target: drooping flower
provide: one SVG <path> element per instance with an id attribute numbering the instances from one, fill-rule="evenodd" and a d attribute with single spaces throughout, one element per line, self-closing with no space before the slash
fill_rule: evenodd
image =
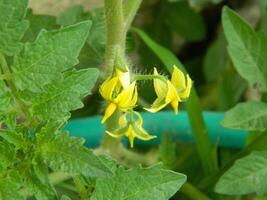
<path id="1" fill-rule="evenodd" d="M 182 71 L 180 70 L 175 66 L 174 67 L 171 79 L 171 81 L 168 80 L 164 81 L 160 79 L 154 79 L 153 81 L 154 87 L 157 97 L 157 98 L 153 103 L 151 107 L 152 108 L 145 108 L 147 111 L 152 112 L 157 112 L 162 109 L 169 104 L 172 106 L 176 114 L 178 113 L 178 108 L 179 102 L 183 101 L 189 97 L 192 85 L 192 81 L 188 74 L 186 75 L 186 79 Z M 154 75 L 158 75 L 157 69 L 155 67 L 154 70 Z"/>
<path id="2" fill-rule="evenodd" d="M 100 87 L 100 93 L 102 96 L 108 103 L 104 116 L 101 123 L 104 123 L 115 111 L 118 108 L 123 111 L 125 111 L 134 107 L 137 101 L 138 95 L 137 91 L 136 82 L 134 82 L 130 83 L 129 72 L 122 72 L 116 69 L 116 73 L 114 77 L 109 78 L 105 81 L 103 83 Z"/>
<path id="3" fill-rule="evenodd" d="M 150 140 L 156 138 L 156 136 L 150 135 L 143 127 L 143 120 L 141 115 L 137 112 L 132 111 L 130 114 L 134 114 L 137 116 L 137 120 L 134 120 L 132 116 L 129 121 L 127 118 L 127 113 L 123 115 L 119 118 L 119 128 L 115 129 L 117 130 L 109 131 L 107 129 L 106 133 L 107 133 L 111 136 L 116 138 L 124 136 L 128 137 L 130 144 L 130 145 L 132 149 L 134 145 L 134 139 L 137 138 L 145 141 Z"/>

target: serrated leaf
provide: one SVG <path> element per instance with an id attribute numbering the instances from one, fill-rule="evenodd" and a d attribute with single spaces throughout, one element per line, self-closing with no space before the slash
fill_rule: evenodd
<path id="1" fill-rule="evenodd" d="M 251 131 L 255 130 L 259 130 L 262 131 L 267 129 L 267 104 L 262 102 L 255 102 L 251 101 L 251 102 L 240 103 L 230 110 L 226 112 L 225 116 L 221 124 L 225 127 L 237 129 L 242 129 Z"/>
<path id="2" fill-rule="evenodd" d="M 56 200 L 57 198 L 56 192 L 53 186 L 47 181 L 42 180 L 34 173 L 32 169 L 26 169 L 26 170 L 23 174 L 24 182 L 26 187 L 30 190 L 37 200 Z"/>
<path id="3" fill-rule="evenodd" d="M 35 40 L 42 29 L 49 30 L 53 30 L 59 28 L 59 27 L 56 23 L 56 19 L 54 16 L 42 15 L 37 15 L 30 13 L 29 13 L 27 17 L 30 22 L 30 26 L 29 27 L 25 34 L 24 33 L 23 41 L 29 42 L 33 42 Z"/>
<path id="4" fill-rule="evenodd" d="M 256 192 L 258 194 L 263 194 L 267 192 L 267 151 L 261 152 L 254 152 L 247 156 L 241 159 L 237 160 L 233 166 L 222 176 L 216 186 L 215 191 L 222 194 L 236 195 L 240 195 L 245 194 Z"/>
<path id="5" fill-rule="evenodd" d="M 19 42 L 22 38 L 24 33 L 27 29 L 29 24 L 27 20 L 24 20 L 26 13 L 28 2 L 28 0 L 0 0 L 0 52 L 2 52 L 10 56 L 14 55 L 20 51 L 22 47 L 22 43 Z"/>
<path id="6" fill-rule="evenodd" d="M 117 172 L 115 176 L 103 179 L 97 179 L 95 190 L 90 200 L 107 200 L 105 199 L 114 200 L 120 199 L 135 200 L 167 200 L 171 198 L 180 188 L 184 184 L 186 180 L 186 176 L 172 171 L 163 169 L 159 166 L 156 166 L 148 168 L 143 168 L 139 167 L 128 170 L 120 169 Z"/>
<path id="7" fill-rule="evenodd" d="M 19 190 L 18 186 L 17 188 L 17 183 L 16 183 L 11 180 L 7 178 L 3 179 L 0 179 L 0 200 L 25 200 L 22 195 L 18 192 Z"/>
<path id="8" fill-rule="evenodd" d="M 7 89 L 6 85 L 3 80 L 0 80 L 0 115 L 2 115 L 6 113 L 11 107 L 12 99 L 8 91 L 8 87 Z"/>
<path id="9" fill-rule="evenodd" d="M 83 7 L 80 5 L 76 5 L 68 9 L 59 15 L 56 20 L 56 23 L 62 26 L 66 26 L 71 25 L 78 22 L 82 17 L 83 13 Z"/>
<path id="10" fill-rule="evenodd" d="M 49 83 L 53 80 L 57 80 L 63 77 L 60 73 L 72 67 L 78 63 L 78 59 L 77 58 L 82 47 L 88 35 L 89 29 L 92 22 L 86 21 L 54 31 L 41 31 L 36 40 L 32 43 L 27 43 L 23 52 L 17 56 L 15 58 L 14 64 L 12 68 L 14 72 L 14 77 L 15 83 L 18 88 L 22 90 L 27 89 L 33 91 L 40 91 L 44 85 Z"/>
<path id="11" fill-rule="evenodd" d="M 15 149 L 9 144 L 5 141 L 0 141 L 0 164 L 3 168 L 7 168 L 8 166 L 13 164 L 15 157 Z"/>
<path id="12" fill-rule="evenodd" d="M 229 44 L 228 49 L 229 54 L 237 70 L 242 77 L 248 81 L 250 85 L 255 85 L 253 84 L 259 83 L 265 92 L 267 89 L 267 72 L 266 68 L 267 62 L 266 58 L 267 56 L 267 37 L 262 33 L 257 33 L 239 16 L 233 11 L 226 7 L 223 10 L 222 18 L 224 30 L 225 35 Z"/>
<path id="13" fill-rule="evenodd" d="M 63 79 L 44 86 L 42 93 L 32 94 L 32 108 L 34 115 L 38 116 L 44 120 L 51 119 L 57 119 L 65 117 L 68 112 L 83 107 L 82 98 L 83 98 L 90 93 L 90 91 L 93 87 L 97 79 L 99 73 L 97 69 L 91 68 L 77 71 L 73 71 L 67 72 L 63 74 Z"/>
<path id="14" fill-rule="evenodd" d="M 94 177 L 98 177 L 111 175 L 112 173 L 108 168 L 97 156 L 93 154 L 93 152 L 83 146 L 84 140 L 81 138 L 71 137 L 66 133 L 59 133 L 56 138 L 48 143 L 44 144 L 41 148 L 40 152 L 45 160 L 53 170 L 59 170 L 68 173 L 72 175 L 79 175 L 81 174 L 85 176 Z"/>

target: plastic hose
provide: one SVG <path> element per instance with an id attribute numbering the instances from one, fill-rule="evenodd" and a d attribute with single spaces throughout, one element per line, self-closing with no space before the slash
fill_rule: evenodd
<path id="1" fill-rule="evenodd" d="M 177 116 L 172 112 L 162 112 L 154 114 L 145 112 L 141 114 L 144 120 L 144 128 L 152 135 L 156 135 L 158 138 L 148 141 L 141 141 L 137 139 L 135 141 L 135 145 L 146 145 L 144 146 L 152 145 L 156 145 L 160 143 L 161 137 L 164 133 L 168 133 L 174 141 L 179 141 L 191 143 L 194 141 L 189 121 L 188 114 L 181 110 Z M 203 114 L 206 125 L 208 130 L 208 134 L 210 138 L 213 143 L 222 147 L 235 148 L 242 148 L 246 142 L 247 135 L 248 135 L 246 131 L 230 129 L 222 127 L 220 123 L 224 117 L 224 113 L 212 112 L 204 112 Z M 65 127 L 64 129 L 69 131 L 73 136 L 83 137 L 86 141 L 85 145 L 92 148 L 99 146 L 102 139 L 104 135 L 104 126 L 100 123 L 102 116 L 96 116 L 92 117 L 71 120 Z"/>

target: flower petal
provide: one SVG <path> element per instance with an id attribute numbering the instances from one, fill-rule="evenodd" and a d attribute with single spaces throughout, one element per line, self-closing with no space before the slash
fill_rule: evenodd
<path id="1" fill-rule="evenodd" d="M 146 110 L 150 112 L 154 113 L 159 111 L 169 104 L 169 102 L 165 102 L 165 100 L 161 98 L 157 98 L 151 106 L 150 108 L 143 108 Z"/>
<path id="2" fill-rule="evenodd" d="M 116 74 L 119 78 L 121 84 L 123 88 L 126 88 L 130 86 L 130 74 L 129 70 L 128 72 L 123 72 L 118 69 L 116 69 Z"/>
<path id="3" fill-rule="evenodd" d="M 134 144 L 134 142 L 135 134 L 131 125 L 129 125 L 128 129 L 125 134 L 128 138 L 130 143 L 131 148 L 133 148 Z"/>
<path id="4" fill-rule="evenodd" d="M 120 128 L 117 129 L 113 131 L 108 131 L 107 129 L 106 133 L 110 135 L 112 137 L 117 138 L 121 137 L 125 134 L 128 129 L 127 125 L 126 127 Z"/>
<path id="5" fill-rule="evenodd" d="M 185 77 L 183 72 L 174 65 L 173 68 L 174 68 L 172 73 L 171 82 L 177 89 L 179 91 L 181 91 L 185 89 L 186 87 Z"/>
<path id="6" fill-rule="evenodd" d="M 99 90 L 102 97 L 107 100 L 112 100 L 112 96 L 115 88 L 116 87 L 119 80 L 119 78 L 117 77 L 112 77 L 114 78 L 109 78 L 103 82 L 101 86 L 100 85 L 100 90 Z"/>
<path id="7" fill-rule="evenodd" d="M 177 91 L 174 85 L 168 80 L 167 82 L 168 88 L 167 94 L 165 98 L 165 100 L 166 104 L 167 102 L 169 103 L 175 100 L 179 100 L 180 102 L 180 99 L 178 95 Z"/>
<path id="8" fill-rule="evenodd" d="M 107 107 L 105 111 L 105 112 L 104 116 L 101 122 L 103 124 L 115 111 L 117 107 L 116 104 L 112 103 L 110 103 Z"/>
<path id="9" fill-rule="evenodd" d="M 156 136 L 150 135 L 148 133 L 142 126 L 137 126 L 139 125 L 135 124 L 134 123 L 133 128 L 135 134 L 135 138 L 136 136 L 137 138 L 145 141 L 150 140 L 156 138 Z"/>
<path id="10" fill-rule="evenodd" d="M 153 80 L 154 88 L 157 95 L 157 97 L 163 98 L 165 95 L 167 90 L 167 86 L 166 82 L 163 81 L 163 80 L 156 78 L 154 79 Z M 156 68 L 154 68 L 154 75 L 159 75 Z"/>
<path id="11" fill-rule="evenodd" d="M 178 114 L 178 109 L 179 101 L 177 100 L 175 100 L 171 102 L 171 104 L 173 108 L 176 115 Z"/>
<path id="12" fill-rule="evenodd" d="M 186 76 L 187 80 L 187 85 L 184 91 L 179 93 L 179 96 L 183 99 L 185 99 L 189 97 L 191 90 L 193 82 L 192 81 L 190 77 L 189 76 L 189 75 Z"/>
<path id="13" fill-rule="evenodd" d="M 132 101 L 134 98 L 134 92 L 136 87 L 135 86 L 135 82 L 134 82 L 127 88 L 122 90 L 122 92 L 118 95 L 114 101 L 118 105 L 120 109 L 125 110 L 126 110 L 130 107 L 133 102 Z"/>

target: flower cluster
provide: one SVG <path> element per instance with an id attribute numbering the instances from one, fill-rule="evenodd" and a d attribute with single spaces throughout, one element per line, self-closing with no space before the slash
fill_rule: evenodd
<path id="1" fill-rule="evenodd" d="M 133 146 L 135 137 L 144 140 L 149 140 L 155 138 L 155 136 L 149 135 L 142 126 L 143 122 L 141 115 L 137 112 L 133 111 L 138 99 L 137 85 L 136 87 L 136 80 L 132 79 L 130 72 L 127 67 L 125 72 L 120 70 L 119 68 L 115 68 L 113 75 L 109 77 L 103 83 L 100 87 L 100 94 L 108 102 L 102 122 L 105 123 L 114 113 L 118 108 L 121 112 L 118 123 L 119 127 L 114 130 L 107 130 L 106 132 L 113 137 L 128 136 L 132 148 Z M 170 103 L 177 115 L 179 102 L 186 100 L 189 97 L 192 85 L 192 81 L 188 74 L 186 75 L 174 65 L 171 80 L 169 80 L 158 73 L 155 67 L 153 76 L 149 76 L 144 75 L 142 80 L 144 80 L 148 77 L 153 77 L 153 83 L 157 99 L 153 103 L 150 108 L 143 108 L 150 112 L 158 112 Z"/>

